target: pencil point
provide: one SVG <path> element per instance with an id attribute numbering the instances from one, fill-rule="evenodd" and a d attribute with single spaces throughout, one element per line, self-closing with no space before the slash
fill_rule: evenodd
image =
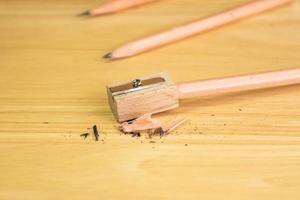
<path id="1" fill-rule="evenodd" d="M 85 16 L 90 15 L 90 11 L 86 10 L 88 11 L 81 12 L 83 13 L 78 14 L 78 16 Z"/>
<path id="2" fill-rule="evenodd" d="M 110 52 L 106 54 L 102 57 L 105 59 L 111 59 L 112 57 L 112 53 Z"/>

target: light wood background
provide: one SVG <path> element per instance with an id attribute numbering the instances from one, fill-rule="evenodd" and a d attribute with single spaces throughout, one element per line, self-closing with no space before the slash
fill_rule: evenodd
<path id="1" fill-rule="evenodd" d="M 212 14 L 245 2 L 247 0 L 167 0 L 114 15 L 94 18 L 80 18 L 75 15 L 105 1 L 99 0 L 54 0 L 50 1 L 34 0 L 0 0 L 0 200 L 29 199 L 233 199 L 300 199 L 300 85 L 269 90 L 183 101 L 180 108 L 157 116 L 164 121 L 183 114 L 189 121 L 166 138 L 149 140 L 143 137 L 139 139 L 119 134 L 116 123 L 108 107 L 105 91 L 105 85 L 113 82 L 132 79 L 136 76 L 165 70 L 169 72 L 175 81 L 182 81 L 295 67 L 300 67 L 300 0 L 296 1 L 291 5 L 234 24 L 133 58 L 111 62 L 101 60 L 102 55 L 128 41 L 165 29 Z M 92 134 L 84 141 L 79 135 L 88 131 L 96 123 L 101 131 L 101 141 L 95 142 Z"/>

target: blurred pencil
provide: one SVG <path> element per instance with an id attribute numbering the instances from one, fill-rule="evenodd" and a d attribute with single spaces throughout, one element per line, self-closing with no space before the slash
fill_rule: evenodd
<path id="1" fill-rule="evenodd" d="M 267 10 L 292 2 L 292 0 L 258 0 L 221 13 L 186 25 L 177 27 L 167 31 L 138 40 L 128 43 L 103 56 L 104 58 L 109 59 L 116 59 L 128 57 L 165 45 L 194 35 L 198 33 L 201 33 L 212 29 L 241 19 L 252 15 L 260 13 Z"/>
<path id="2" fill-rule="evenodd" d="M 145 4 L 156 1 L 159 1 L 157 0 L 115 0 L 108 2 L 98 7 L 84 12 L 79 15 L 87 15 L 92 16 L 109 14 L 113 13 L 127 9 Z"/>

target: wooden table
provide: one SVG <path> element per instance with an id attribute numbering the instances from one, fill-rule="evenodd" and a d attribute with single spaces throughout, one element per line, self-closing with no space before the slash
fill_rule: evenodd
<path id="1" fill-rule="evenodd" d="M 158 115 L 162 121 L 172 119 L 177 115 L 184 115 L 189 121 L 166 138 L 133 138 L 127 135 L 120 135 L 106 100 L 105 85 L 118 81 L 131 79 L 136 76 L 165 70 L 169 72 L 175 81 L 202 79 L 230 75 L 295 67 L 300 67 L 300 0 L 296 1 L 291 5 L 234 24 L 133 58 L 111 62 L 101 60 L 102 55 L 125 42 L 189 21 L 203 17 L 245 2 L 245 0 L 214 0 L 210 1 L 188 0 L 167 0 L 114 15 L 94 18 L 80 18 L 75 15 L 86 9 L 105 2 L 101 0 L 57 0 L 53 1 L 31 0 L 0 0 L 0 194 L 0 200 L 29 199 L 215 199 L 298 199 L 300 195 L 300 86 L 289 87 L 183 101 L 179 109 Z M 84 140 L 79 134 L 92 133 L 90 129 L 95 123 L 100 130 L 100 142 L 95 142 L 92 134 Z"/>

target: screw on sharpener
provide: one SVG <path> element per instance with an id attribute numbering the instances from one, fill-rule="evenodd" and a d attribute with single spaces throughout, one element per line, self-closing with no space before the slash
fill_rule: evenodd
<path id="1" fill-rule="evenodd" d="M 141 79 L 134 79 L 132 82 L 132 86 L 133 88 L 137 88 L 141 86 L 142 84 L 142 83 Z"/>

